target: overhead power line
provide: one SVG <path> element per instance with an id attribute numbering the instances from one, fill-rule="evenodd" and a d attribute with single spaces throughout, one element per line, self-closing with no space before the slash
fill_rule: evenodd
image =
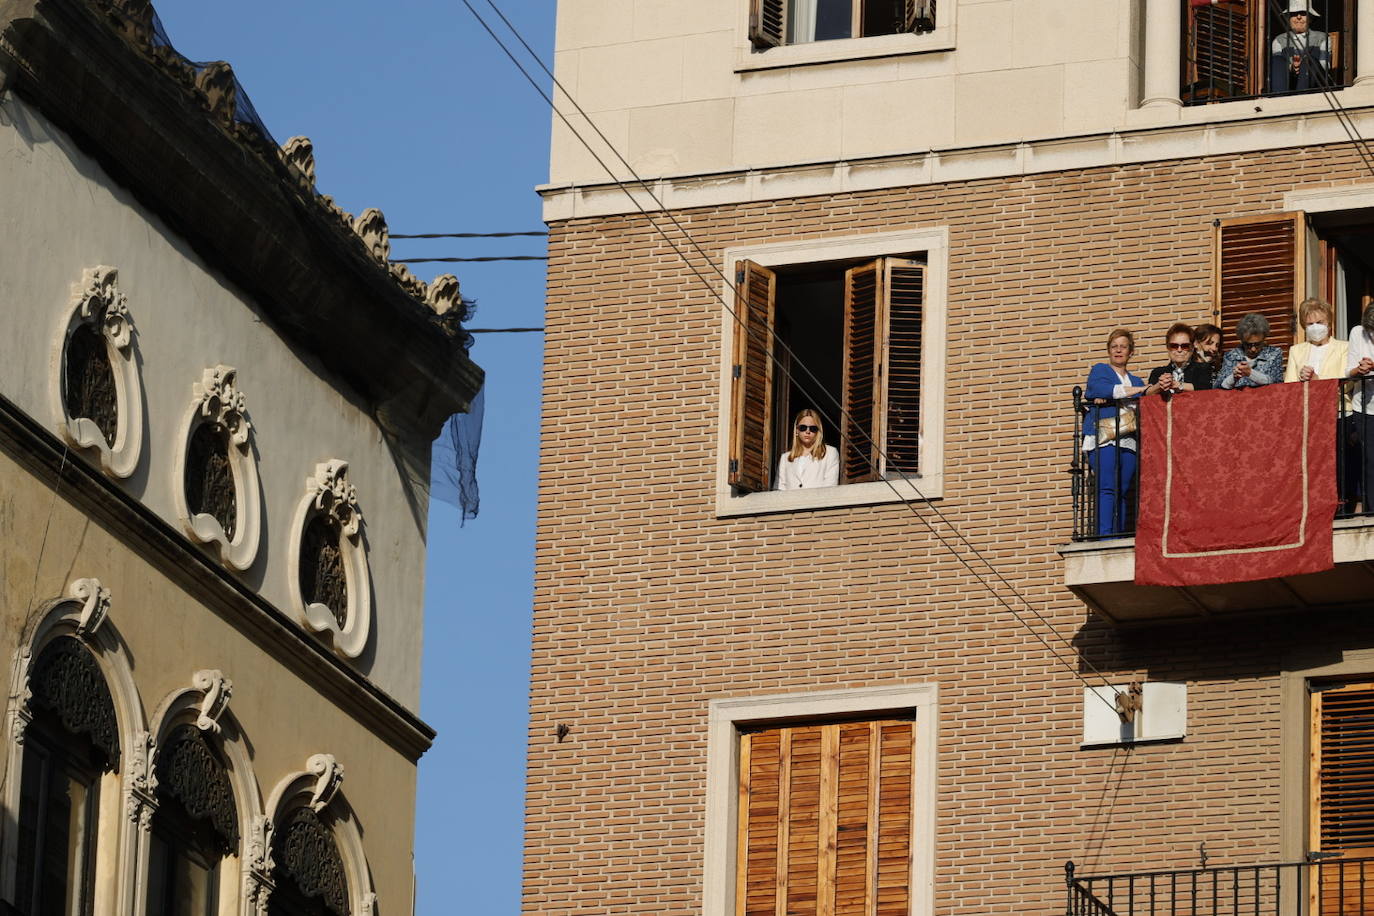
<path id="1" fill-rule="evenodd" d="M 392 239 L 427 239 L 450 238 L 500 238 L 523 237 L 544 237 L 548 235 L 547 231 L 529 231 L 525 232 L 466 233 L 444 233 L 406 234 L 390 233 L 388 237 Z"/>
<path id="2" fill-rule="evenodd" d="M 510 328 L 466 328 L 467 333 L 475 334 L 492 333 L 535 333 L 544 331 L 544 327 L 514 327 Z"/>
<path id="3" fill-rule="evenodd" d="M 602 158 L 468 0 L 462 2 L 540 96 L 659 235 L 746 334 L 755 334 L 710 280 L 706 279 L 679 245 Z M 664 216 L 737 298 L 738 293 L 733 282 L 715 263 L 639 175 L 611 143 L 492 0 L 486 2 L 575 109 Z M 907 501 L 890 478 L 880 479 L 931 534 L 1046 651 L 1115 713 L 1115 705 L 1093 687 L 1073 663 L 1058 652 L 1036 628 L 1032 626 L 915 505 Z M 890 459 L 861 426 L 854 424 L 870 447 L 888 464 L 975 559 L 1047 629 L 1072 652 L 1076 647 L 1054 629 L 1053 625 L 1000 572 L 935 505 L 925 498 L 909 473 Z M 821 390 L 826 390 L 810 369 L 773 330 L 764 338 L 780 350 Z M 788 365 L 769 346 L 770 360 L 786 379 L 793 377 Z M 1101 670 L 1085 657 L 1080 660 L 1106 687 L 1112 687 Z M 849 417 L 842 405 L 835 405 L 842 419 Z"/>

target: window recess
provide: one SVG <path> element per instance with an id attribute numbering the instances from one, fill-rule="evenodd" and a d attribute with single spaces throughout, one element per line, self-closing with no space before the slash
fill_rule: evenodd
<path id="1" fill-rule="evenodd" d="M 1326 0 L 1315 6 L 1316 16 L 1309 17 L 1309 30 L 1301 35 L 1290 32 L 1287 0 L 1178 0 L 1185 5 L 1181 98 L 1185 104 L 1205 104 L 1211 102 L 1318 91 L 1347 86 L 1353 81 L 1355 0 Z M 1292 56 L 1303 58 L 1297 71 L 1290 67 Z"/>
<path id="2" fill-rule="evenodd" d="M 790 447 L 792 415 L 806 406 L 821 413 L 826 444 L 839 449 L 841 485 L 917 475 L 921 436 L 922 339 L 924 334 L 927 265 L 912 255 L 855 261 L 796 265 L 772 270 L 751 261 L 737 261 L 734 334 L 731 373 L 728 482 L 737 494 L 769 490 L 780 453 Z"/>
<path id="3" fill-rule="evenodd" d="M 937 0 L 751 0 L 749 38 L 754 51 L 765 51 L 772 48 L 818 41 L 934 31 Z"/>
<path id="4" fill-rule="evenodd" d="M 1340 860 L 1374 857 L 1374 774 L 1370 770 L 1370 745 L 1374 740 L 1374 682 L 1311 686 L 1310 852 L 1322 865 L 1310 892 L 1312 913 L 1363 913 L 1374 909 L 1374 885 L 1366 879 L 1360 861 L 1344 863 Z"/>

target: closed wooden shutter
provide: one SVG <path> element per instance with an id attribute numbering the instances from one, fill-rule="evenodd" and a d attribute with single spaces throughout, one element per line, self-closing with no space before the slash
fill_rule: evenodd
<path id="1" fill-rule="evenodd" d="M 1312 884 L 1318 899 L 1317 913 L 1374 913 L 1374 863 L 1341 862 L 1345 859 L 1374 856 L 1374 683 L 1360 683 L 1315 690 L 1312 694 L 1312 737 L 1311 848 L 1339 858 L 1319 857 L 1319 880 Z"/>
<path id="2" fill-rule="evenodd" d="M 885 472 L 913 475 L 919 471 L 921 373 L 921 353 L 925 280 L 925 264 L 905 259 L 883 258 L 888 318 L 886 368 Z"/>
<path id="3" fill-rule="evenodd" d="M 1245 313 L 1256 312 L 1264 315 L 1270 323 L 1269 343 L 1286 349 L 1295 339 L 1296 323 L 1294 317 L 1297 305 L 1305 295 L 1306 258 L 1305 253 L 1306 232 L 1304 214 L 1297 212 L 1260 217 L 1218 221 L 1216 233 L 1214 279 L 1214 322 L 1222 328 L 1226 349 L 1239 345 L 1236 329 L 1237 322 Z"/>
<path id="4" fill-rule="evenodd" d="M 900 31 L 909 32 L 924 32 L 934 30 L 935 24 L 936 0 L 904 0 L 903 17 L 903 27 Z"/>
<path id="5" fill-rule="evenodd" d="M 1259 94 L 1261 69 L 1258 64 L 1262 42 L 1263 0 L 1221 0 L 1216 3 L 1189 3 L 1187 28 L 1185 85 L 1183 95 L 1186 101 L 1216 100 Z"/>
<path id="6" fill-rule="evenodd" d="M 755 50 L 762 50 L 780 46 L 785 44 L 788 15 L 788 0 L 751 0 L 749 38 Z"/>
<path id="7" fill-rule="evenodd" d="M 732 406 L 730 432 L 729 484 L 746 492 L 765 491 L 770 487 L 772 456 L 770 412 L 773 393 L 772 341 L 775 317 L 776 277 L 773 272 L 750 261 L 737 263 L 732 372 Z"/>
<path id="8" fill-rule="evenodd" d="M 884 413 L 881 351 L 879 346 L 886 326 L 886 303 L 882 288 L 881 262 L 872 262 L 846 271 L 844 294 L 844 352 L 842 382 L 841 467 L 841 483 L 854 483 L 877 480 L 880 474 L 880 451 Z"/>
<path id="9" fill-rule="evenodd" d="M 907 916 L 910 907 L 911 841 L 916 722 L 908 717 L 883 720 L 765 728 L 741 735 L 737 891 L 737 916 Z"/>

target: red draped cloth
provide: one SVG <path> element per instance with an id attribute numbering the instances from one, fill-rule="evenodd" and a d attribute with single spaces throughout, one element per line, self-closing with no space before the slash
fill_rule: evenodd
<path id="1" fill-rule="evenodd" d="M 1138 523 L 1135 550 L 1136 584 L 1182 586 L 1259 580 L 1327 570 L 1333 567 L 1332 524 L 1337 506 L 1335 455 L 1338 380 L 1315 380 L 1231 391 L 1215 390 L 1144 399 L 1140 412 L 1141 444 Z"/>

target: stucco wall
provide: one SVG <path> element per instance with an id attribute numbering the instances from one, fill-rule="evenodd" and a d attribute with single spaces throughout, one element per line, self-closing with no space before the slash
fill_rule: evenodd
<path id="1" fill-rule="evenodd" d="M 1141 43 L 1138 0 L 940 0 L 937 36 L 913 42 L 918 51 L 802 66 L 770 67 L 778 52 L 751 53 L 747 42 L 747 0 L 563 0 L 558 7 L 556 66 L 557 77 L 607 137 L 641 175 L 658 176 L 734 170 L 1004 142 L 1113 129 L 1124 123 L 1139 94 Z M 592 183 L 607 180 L 604 172 L 555 116 L 550 183 Z M 862 47 L 846 40 L 816 45 Z M 596 150 L 615 164 L 598 141 Z"/>
<path id="2" fill-rule="evenodd" d="M 51 481 L 38 479 L 6 450 L 0 448 L 0 660 L 0 674 L 8 696 L 12 658 L 28 622 L 47 601 L 64 597 L 73 578 L 96 577 L 113 593 L 107 622 L 122 644 L 121 659 L 130 666 L 145 721 L 171 692 L 189 687 L 195 670 L 219 669 L 234 682 L 228 713 L 238 726 L 251 761 L 251 774 L 262 805 L 280 780 L 304 768 L 310 755 L 333 753 L 345 769 L 341 793 L 356 815 L 382 915 L 409 913 L 414 822 L 415 766 L 319 691 L 311 680 L 274 659 L 234 626 L 172 582 L 155 566 L 61 496 L 55 500 Z M 114 856 L 120 833 L 113 829 L 123 816 L 121 776 L 110 777 L 121 791 L 114 798 L 112 817 L 101 822 L 100 857 Z M 112 884 L 102 885 L 101 907 L 114 907 Z M 237 894 L 238 875 L 230 874 L 221 895 Z M 128 731 L 131 723 L 120 721 L 121 734 Z M 126 763 L 131 748 L 120 748 Z"/>
<path id="3" fill-rule="evenodd" d="M 257 306 L 207 264 L 30 106 L 9 94 L 0 104 L 0 280 L 0 305 L 6 330 L 0 337 L 0 390 L 48 428 L 56 429 L 51 390 L 54 344 L 84 270 L 101 264 L 116 267 L 135 327 L 146 405 L 144 454 L 135 473 L 120 485 L 165 519 L 177 524 L 172 492 L 182 478 L 175 461 L 194 384 L 206 368 L 221 364 L 237 367 L 253 427 L 264 500 L 264 531 L 257 561 L 241 578 L 283 611 L 291 613 L 287 596 L 292 516 L 318 461 L 346 459 L 365 522 L 375 600 L 372 645 L 357 662 L 360 670 L 412 710 L 418 708 L 427 492 L 407 489 L 398 461 L 365 407 L 342 384 L 326 375 L 315 358 L 289 345 Z"/>

